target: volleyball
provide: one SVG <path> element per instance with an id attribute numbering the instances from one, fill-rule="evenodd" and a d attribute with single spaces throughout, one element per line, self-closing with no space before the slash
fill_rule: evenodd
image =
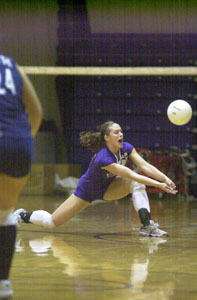
<path id="1" fill-rule="evenodd" d="M 171 102 L 168 107 L 167 110 L 167 115 L 169 120 L 174 124 L 179 126 L 187 124 L 191 119 L 192 115 L 192 109 L 189 103 L 184 100 L 176 100 L 172 102 Z"/>

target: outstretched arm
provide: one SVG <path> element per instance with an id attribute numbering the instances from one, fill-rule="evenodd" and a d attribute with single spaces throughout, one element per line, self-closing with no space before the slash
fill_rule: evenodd
<path id="1" fill-rule="evenodd" d="M 113 174 L 121 177 L 130 179 L 149 186 L 153 186 L 159 188 L 168 193 L 175 194 L 178 192 L 173 188 L 172 188 L 165 183 L 164 182 L 160 182 L 155 180 L 139 174 L 133 171 L 127 167 L 115 163 L 112 164 L 102 168 Z"/>
<path id="2" fill-rule="evenodd" d="M 155 167 L 147 162 L 139 155 L 135 149 L 134 148 L 129 157 L 136 166 L 138 166 L 139 169 L 148 176 L 165 183 L 170 187 L 175 189 L 176 187 L 175 183 L 163 173 L 160 171 Z"/>

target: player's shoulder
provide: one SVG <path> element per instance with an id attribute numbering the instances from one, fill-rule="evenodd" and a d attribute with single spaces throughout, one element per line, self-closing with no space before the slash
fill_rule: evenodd
<path id="1" fill-rule="evenodd" d="M 11 69 L 14 65 L 15 67 L 15 60 L 13 58 L 0 53 L 0 65 L 6 67 L 10 67 Z"/>
<path id="2" fill-rule="evenodd" d="M 96 159 L 99 160 L 103 159 L 105 157 L 111 156 L 111 151 L 108 151 L 110 150 L 106 147 L 104 147 L 100 149 L 96 154 Z"/>
<path id="3" fill-rule="evenodd" d="M 127 142 L 123 142 L 122 152 L 123 151 L 124 152 L 128 152 L 128 154 L 130 154 L 134 148 L 135 147 L 131 144 Z"/>
<path id="4" fill-rule="evenodd" d="M 95 163 L 97 163 L 99 165 L 107 165 L 113 163 L 115 159 L 115 157 L 112 153 L 107 147 L 104 147 L 100 149 L 96 154 L 95 159 Z"/>

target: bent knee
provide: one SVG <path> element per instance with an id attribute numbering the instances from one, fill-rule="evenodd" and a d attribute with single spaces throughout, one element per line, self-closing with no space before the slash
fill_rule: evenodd
<path id="1" fill-rule="evenodd" d="M 147 187 L 143 184 L 135 181 L 132 181 L 131 184 L 131 191 L 132 193 L 138 190 L 145 190 L 146 188 Z"/>

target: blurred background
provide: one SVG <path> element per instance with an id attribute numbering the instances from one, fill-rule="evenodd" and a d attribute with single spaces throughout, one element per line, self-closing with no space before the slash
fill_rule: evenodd
<path id="1" fill-rule="evenodd" d="M 196 76 L 69 76 L 29 75 L 43 104 L 44 118 L 39 132 L 35 140 L 34 164 L 32 170 L 32 175 L 25 191 L 33 193 L 48 193 L 54 191 L 48 186 L 53 184 L 54 173 L 58 172 L 62 176 L 73 176 L 78 177 L 87 169 L 92 153 L 79 145 L 79 132 L 85 130 L 97 130 L 100 124 L 108 120 L 112 120 L 119 123 L 122 127 L 125 135 L 124 140 L 134 145 L 145 158 L 168 174 L 179 186 L 181 193 L 196 197 L 195 185 L 196 181 L 196 130 L 197 73 Z M 117 67 L 154 66 L 197 66 L 197 10 L 196 1 L 190 0 L 140 0 L 112 0 L 98 0 L 64 1 L 50 0 L 18 1 L 0 0 L 0 52 L 12 57 L 22 66 L 110 66 Z M 193 118 L 189 123 L 183 126 L 175 126 L 168 121 L 166 112 L 168 104 L 176 99 L 183 99 L 190 103 L 193 109 Z M 44 187 L 38 187 L 41 182 Z M 154 189 L 149 192 L 159 192 Z"/>

